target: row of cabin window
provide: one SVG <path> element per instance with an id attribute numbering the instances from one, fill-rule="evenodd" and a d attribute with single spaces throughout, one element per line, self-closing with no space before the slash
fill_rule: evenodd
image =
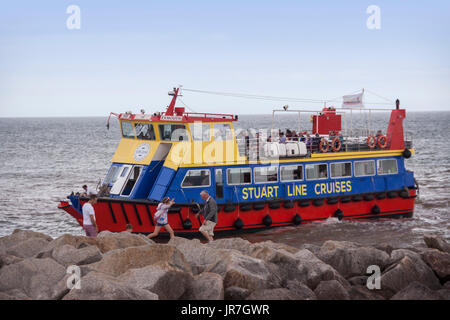
<path id="1" fill-rule="evenodd" d="M 203 187 L 210 186 L 211 182 L 209 169 L 189 170 L 186 175 L 182 183 L 182 187 Z M 227 168 L 227 181 L 229 185 L 252 184 L 251 174 L 252 168 Z M 278 182 L 278 166 L 268 166 L 266 167 L 254 167 L 254 183 L 273 183 Z M 286 165 L 280 167 L 280 182 L 287 182 L 303 180 L 303 165 Z M 305 164 L 306 180 L 319 180 L 328 178 L 328 164 Z M 330 163 L 330 174 L 331 178 L 343 178 L 352 177 L 352 162 Z M 354 177 L 375 176 L 375 160 L 369 160 L 367 161 L 354 161 Z M 389 174 L 398 174 L 397 162 L 396 159 L 383 159 L 377 161 L 378 165 L 378 174 L 382 175 Z M 221 169 L 216 170 L 216 181 L 218 170 L 220 173 L 220 181 L 215 184 L 223 184 L 221 173 Z"/>
<path id="2" fill-rule="evenodd" d="M 135 122 L 133 127 L 133 122 L 122 121 L 122 136 L 125 138 L 136 138 L 144 140 L 156 140 L 155 130 L 153 124 Z M 184 124 L 159 124 L 158 127 L 161 140 L 166 141 L 189 141 L 189 135 Z M 196 123 L 188 124 L 194 141 L 211 141 L 211 128 L 210 124 Z M 230 125 L 225 123 L 213 123 L 213 135 L 215 141 L 222 140 L 232 140 L 232 133 Z"/>

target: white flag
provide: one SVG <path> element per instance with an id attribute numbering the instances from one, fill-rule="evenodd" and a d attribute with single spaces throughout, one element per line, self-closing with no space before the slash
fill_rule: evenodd
<path id="1" fill-rule="evenodd" d="M 343 96 L 343 100 L 342 107 L 345 108 L 364 108 L 363 101 L 363 92 L 360 92 L 362 93 L 351 95 L 349 95 Z"/>

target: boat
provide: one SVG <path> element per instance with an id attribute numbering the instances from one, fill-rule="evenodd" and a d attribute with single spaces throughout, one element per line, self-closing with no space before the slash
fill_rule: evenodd
<path id="1" fill-rule="evenodd" d="M 204 217 L 198 214 L 204 204 L 199 192 L 206 190 L 218 203 L 218 221 L 214 232 L 218 236 L 285 226 L 295 226 L 310 222 L 335 218 L 339 220 L 412 217 L 418 188 L 413 172 L 406 168 L 405 161 L 414 154 L 412 139 L 404 133 L 403 122 L 406 116 L 406 109 L 401 109 L 399 100 L 389 109 L 390 117 L 385 135 L 381 130 L 373 130 L 370 120 L 364 133 L 356 133 L 348 123 L 355 109 L 352 99 L 348 99 L 349 106 L 338 108 L 324 106 L 321 110 L 292 110 L 287 106 L 273 112 L 272 117 L 279 113 L 309 115 L 312 126 L 312 132 L 288 130 L 286 135 L 279 135 L 280 129 L 274 129 L 266 136 L 237 133 L 235 123 L 240 120 L 237 115 L 229 114 L 186 112 L 185 107 L 176 107 L 176 102 L 181 93 L 179 87 L 170 92 L 172 99 L 165 112 L 135 114 L 131 112 L 111 113 L 107 122 L 108 129 L 111 115 L 117 116 L 120 123 L 121 140 L 111 161 L 111 165 L 100 187 L 98 202 L 94 206 L 99 231 L 122 232 L 130 223 L 135 233 L 152 233 L 156 224 L 154 216 L 158 203 L 165 197 L 175 198 L 175 203 L 169 210 L 168 221 L 177 236 L 197 236 Z M 57 206 L 72 216 L 82 226 L 82 205 L 89 199 L 73 192 Z M 375 109 L 363 109 L 370 115 Z"/>

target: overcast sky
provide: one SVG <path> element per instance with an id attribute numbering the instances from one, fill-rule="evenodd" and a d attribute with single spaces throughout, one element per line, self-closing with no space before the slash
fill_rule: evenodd
<path id="1" fill-rule="evenodd" d="M 409 111 L 450 110 L 450 1 L 274 1 L 110 1 L 18 1 L 2 2 L 0 13 L 0 117 L 47 116 L 106 116 L 109 112 L 138 111 L 143 108 L 148 112 L 163 111 L 171 99 L 166 94 L 172 87 L 181 84 L 186 88 L 205 90 L 317 99 L 331 99 L 366 88 L 392 100 L 398 98 Z M 195 111 L 239 114 L 270 113 L 273 108 L 280 108 L 285 102 L 250 100 L 185 92 L 182 100 Z M 369 29 L 366 22 L 372 15 L 365 12 L 371 4 L 380 7 L 380 29 Z M 80 7 L 80 29 L 68 29 L 67 22 L 77 22 L 66 10 L 71 4 Z M 292 107 L 317 108 L 321 105 L 291 102 Z M 379 97 L 367 94 L 366 101 L 383 102 Z"/>

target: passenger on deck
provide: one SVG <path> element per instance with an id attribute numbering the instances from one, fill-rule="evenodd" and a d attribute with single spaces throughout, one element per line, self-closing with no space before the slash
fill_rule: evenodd
<path id="1" fill-rule="evenodd" d="M 299 137 L 295 130 L 293 130 L 292 133 L 291 140 L 294 141 L 299 141 Z"/>
<path id="2" fill-rule="evenodd" d="M 286 138 L 287 140 L 291 140 L 292 134 L 292 133 L 288 128 L 286 131 Z"/>
<path id="3" fill-rule="evenodd" d="M 286 143 L 286 137 L 283 132 L 281 132 L 279 140 L 279 143 Z"/>
<path id="4" fill-rule="evenodd" d="M 80 195 L 83 197 L 89 197 L 91 195 L 97 195 L 97 192 L 93 189 L 87 186 L 88 185 L 83 185 L 82 187 L 85 191 Z"/>
<path id="5" fill-rule="evenodd" d="M 321 139 L 319 134 L 317 132 L 314 137 L 312 139 L 312 148 L 314 149 L 318 149 L 319 147 L 319 146 Z"/>

